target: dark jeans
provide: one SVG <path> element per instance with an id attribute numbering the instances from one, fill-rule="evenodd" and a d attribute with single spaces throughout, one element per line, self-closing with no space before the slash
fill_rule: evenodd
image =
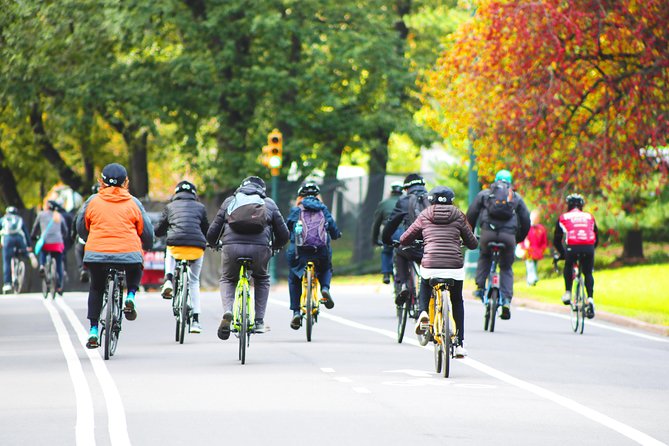
<path id="1" fill-rule="evenodd" d="M 568 245 L 565 255 L 565 261 L 563 273 L 565 284 L 565 289 L 571 292 L 573 283 L 573 266 L 576 259 L 579 259 L 581 270 L 584 276 L 584 282 L 587 294 L 587 297 L 594 297 L 594 279 L 593 275 L 594 265 L 594 245 Z"/>
<path id="2" fill-rule="evenodd" d="M 456 325 L 457 335 L 459 343 L 462 344 L 464 337 L 464 307 L 462 291 L 463 291 L 463 281 L 459 280 L 455 280 L 453 285 L 450 289 L 450 297 L 451 305 L 454 321 Z M 429 279 L 421 279 L 420 285 L 419 302 L 419 312 L 423 311 L 428 312 L 429 301 L 431 296 L 432 290 L 429 284 Z"/>
<path id="3" fill-rule="evenodd" d="M 500 291 L 503 298 L 510 303 L 513 296 L 513 274 L 512 265 L 515 259 L 514 249 L 516 245 L 515 234 L 503 232 L 498 232 L 482 229 L 480 239 L 480 253 L 477 265 L 476 276 L 476 284 L 479 289 L 485 288 L 485 283 L 490 271 L 492 260 L 492 251 L 487 245 L 492 241 L 504 243 L 506 247 L 500 254 L 499 266 L 500 282 Z"/>
<path id="4" fill-rule="evenodd" d="M 139 287 L 143 272 L 143 268 L 142 264 L 118 264 L 96 263 L 87 263 L 86 265 L 90 272 L 90 284 L 88 300 L 88 318 L 93 326 L 97 325 L 102 307 L 103 295 L 105 290 L 107 274 L 110 267 L 125 270 L 126 276 L 126 284 L 128 292 L 136 292 Z"/>
<path id="5" fill-rule="evenodd" d="M 403 247 L 401 248 L 396 248 L 394 261 L 395 265 L 395 282 L 399 284 L 406 284 L 409 289 L 412 289 L 415 284 L 408 283 L 412 273 L 412 262 L 420 263 L 422 259 L 422 250 L 411 247 Z"/>
<path id="6" fill-rule="evenodd" d="M 290 306 L 291 311 L 299 311 L 300 307 L 300 299 L 302 292 L 302 278 L 297 276 L 291 269 L 288 276 L 289 284 Z M 323 268 L 318 265 L 315 266 L 316 272 L 316 276 L 322 289 L 325 288 L 329 289 L 332 276 L 332 270 L 330 266 Z"/>
<path id="7" fill-rule="evenodd" d="M 47 252 L 56 260 L 57 285 L 57 289 L 62 289 L 63 285 L 63 253 L 51 251 L 52 252 Z M 40 266 L 44 266 L 46 262 L 47 251 L 41 249 L 39 257 L 39 262 Z"/>
<path id="8" fill-rule="evenodd" d="M 11 284 L 11 259 L 16 249 L 18 249 L 19 253 L 25 254 L 26 249 L 26 245 L 22 236 L 8 235 L 4 237 L 4 241 L 2 249 L 3 267 L 3 284 Z"/>
<path id="9" fill-rule="evenodd" d="M 384 245 L 381 254 L 381 274 L 392 274 L 393 270 L 393 254 L 394 250 L 392 245 Z"/>

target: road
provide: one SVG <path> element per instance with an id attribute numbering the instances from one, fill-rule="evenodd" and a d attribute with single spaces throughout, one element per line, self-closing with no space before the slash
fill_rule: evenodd
<path id="1" fill-rule="evenodd" d="M 174 342 L 174 321 L 169 303 L 153 293 L 138 295 L 139 316 L 135 322 L 125 321 L 117 353 L 110 361 L 101 360 L 101 350 L 85 350 L 86 294 L 69 293 L 49 302 L 34 294 L 0 297 L 0 445 L 177 445 L 244 444 L 394 445 L 414 443 L 425 445 L 465 445 L 664 444 L 669 442 L 668 403 L 669 340 L 600 322 L 587 322 L 584 335 L 572 334 L 568 320 L 559 315 L 515 308 L 510 321 L 498 321 L 496 333 L 483 332 L 481 303 L 466 301 L 466 343 L 470 357 L 454 362 L 448 380 L 434 374 L 432 349 L 421 348 L 410 334 L 402 345 L 396 343 L 394 309 L 387 289 L 368 287 L 333 288 L 336 306 L 318 321 L 311 344 L 306 342 L 304 331 L 290 330 L 286 288 L 273 288 L 266 320 L 272 332 L 252 337 L 246 366 L 238 362 L 236 338 L 221 342 L 215 335 L 221 311 L 217 293 L 203 292 L 203 333 L 188 335 L 183 346 Z"/>

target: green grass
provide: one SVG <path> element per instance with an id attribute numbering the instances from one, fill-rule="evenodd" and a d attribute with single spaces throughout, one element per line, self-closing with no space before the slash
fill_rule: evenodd
<path id="1" fill-rule="evenodd" d="M 594 276 L 595 283 L 594 292 L 596 308 L 608 312 L 630 317 L 654 324 L 669 326 L 669 264 L 656 264 L 624 267 L 604 270 L 596 270 Z M 550 303 L 561 303 L 560 297 L 564 291 L 564 281 L 561 275 L 553 274 L 549 277 L 541 280 L 536 286 L 530 287 L 524 282 L 525 273 L 524 262 L 517 262 L 514 266 L 514 275 L 516 279 L 514 295 Z M 548 259 L 542 263 L 550 263 Z"/>

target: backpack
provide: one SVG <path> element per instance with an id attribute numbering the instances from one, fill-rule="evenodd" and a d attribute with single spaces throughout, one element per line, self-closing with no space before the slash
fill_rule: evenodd
<path id="1" fill-rule="evenodd" d="M 427 193 L 423 192 L 417 194 L 409 194 L 408 206 L 407 215 L 404 220 L 405 229 L 409 227 L 416 219 L 421 212 L 425 209 L 430 206 L 429 199 L 428 201 Z"/>
<path id="2" fill-rule="evenodd" d="M 328 237 L 327 234 L 327 222 L 323 210 L 310 210 L 306 209 L 301 205 L 299 205 L 300 211 L 300 215 L 296 226 L 301 228 L 300 234 L 296 234 L 296 246 L 300 247 L 304 246 L 317 248 L 327 246 Z"/>
<path id="3" fill-rule="evenodd" d="M 2 220 L 2 234 L 7 235 L 20 234 L 22 230 L 22 221 L 20 217 L 15 215 L 6 215 Z"/>
<path id="4" fill-rule="evenodd" d="M 239 192 L 234 195 L 234 199 L 230 203 L 227 208 L 227 222 L 231 229 L 236 232 L 242 234 L 259 234 L 263 232 L 267 226 L 267 211 L 264 199 L 256 194 L 249 195 Z"/>
<path id="5" fill-rule="evenodd" d="M 514 195 L 513 191 L 508 183 L 503 181 L 496 181 L 491 187 L 491 192 L 486 199 L 485 206 L 490 217 L 495 220 L 501 221 L 505 221 L 509 220 L 513 217 L 517 203 L 514 200 Z"/>

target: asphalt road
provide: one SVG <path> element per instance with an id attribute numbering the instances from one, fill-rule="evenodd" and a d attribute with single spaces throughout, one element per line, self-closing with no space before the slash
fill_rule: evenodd
<path id="1" fill-rule="evenodd" d="M 660 444 L 669 443 L 669 340 L 597 321 L 587 321 L 584 335 L 575 335 L 564 316 L 514 308 L 511 321 L 498 321 L 495 333 L 483 332 L 481 303 L 466 302 L 466 344 L 470 357 L 452 363 L 451 378 L 445 379 L 435 373 L 432 348 L 421 348 L 410 333 L 403 344 L 396 343 L 394 310 L 388 290 L 381 287 L 333 288 L 336 308 L 325 312 L 315 328 L 313 342 L 307 344 L 304 331 L 290 330 L 286 289 L 273 289 L 266 319 L 272 332 L 252 337 L 246 365 L 238 363 L 236 338 L 221 342 L 215 335 L 222 309 L 217 293 L 203 293 L 203 333 L 188 335 L 183 346 L 174 342 L 174 323 L 170 304 L 155 293 L 138 295 L 139 316 L 135 322 L 125 321 L 117 353 L 109 362 L 101 359 L 101 349 L 90 351 L 84 348 L 87 327 L 85 293 L 71 293 L 49 302 L 34 294 L 0 297 L 0 445 L 200 445 L 221 444 L 304 445 L 494 444 L 501 445 Z"/>

